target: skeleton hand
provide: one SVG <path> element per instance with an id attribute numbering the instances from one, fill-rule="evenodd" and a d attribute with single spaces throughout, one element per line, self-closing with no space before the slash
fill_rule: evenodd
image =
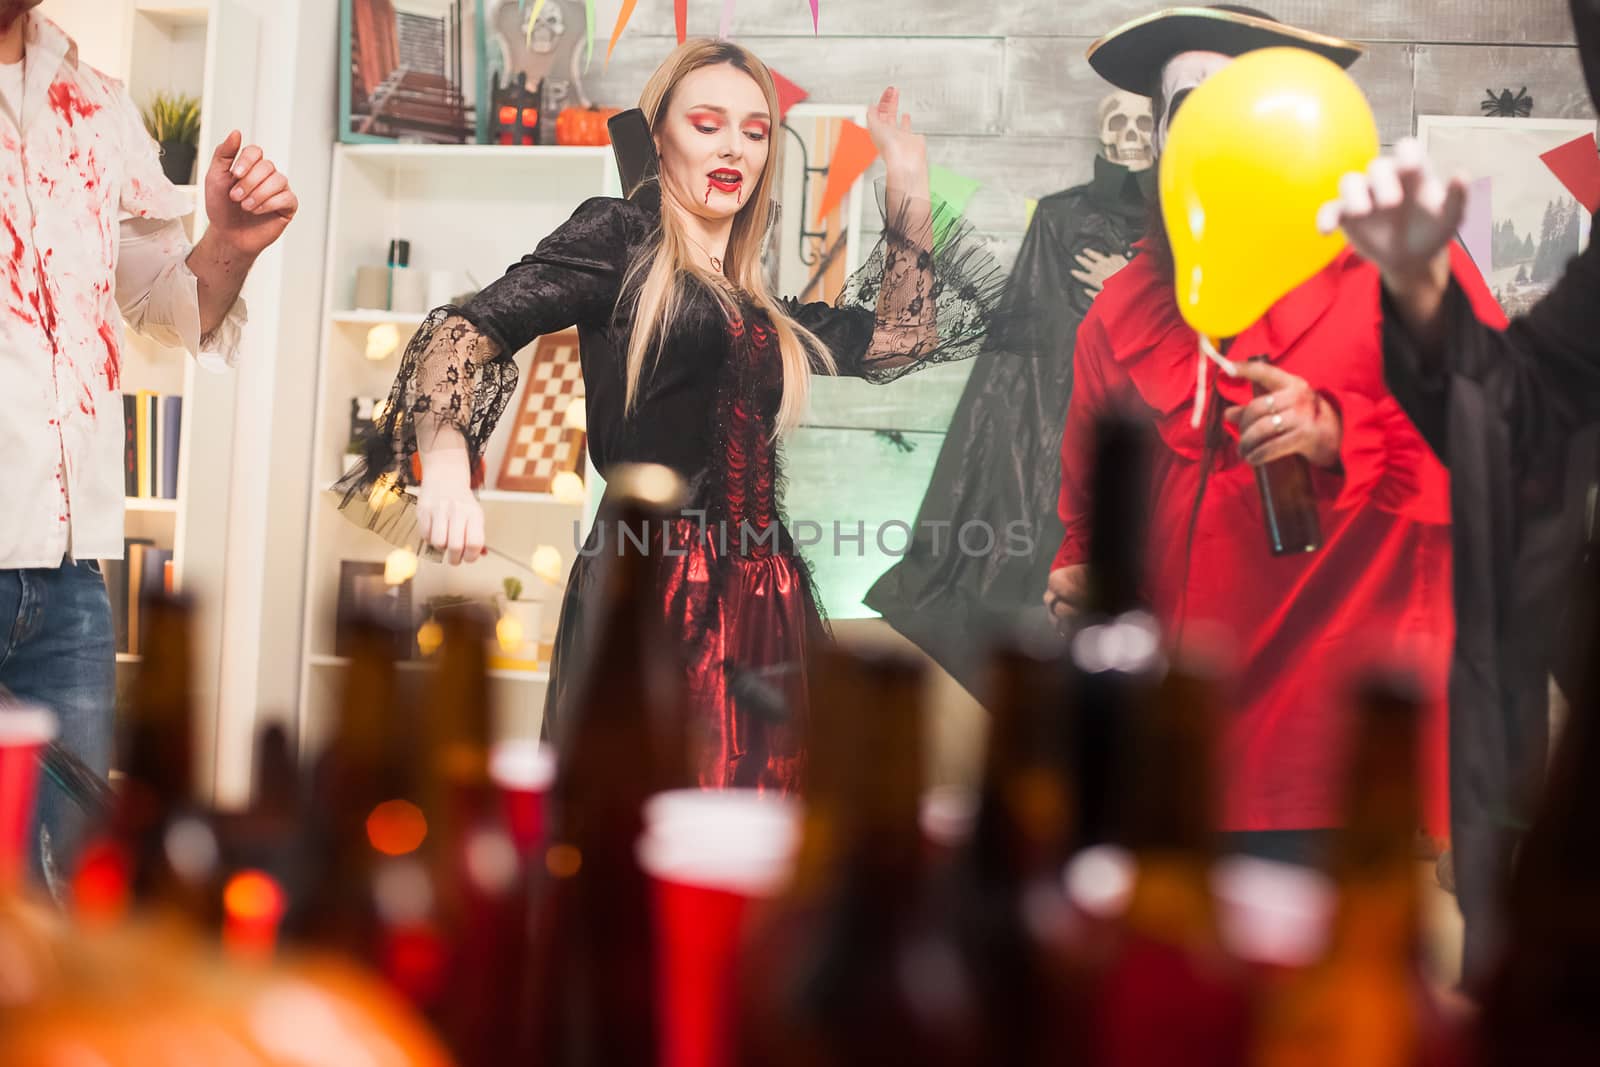
<path id="1" fill-rule="evenodd" d="M 1076 261 L 1081 269 L 1072 271 L 1072 277 L 1084 285 L 1091 298 L 1098 296 L 1106 280 L 1129 263 L 1129 259 L 1118 254 L 1103 255 L 1092 249 L 1086 249 L 1076 256 Z"/>

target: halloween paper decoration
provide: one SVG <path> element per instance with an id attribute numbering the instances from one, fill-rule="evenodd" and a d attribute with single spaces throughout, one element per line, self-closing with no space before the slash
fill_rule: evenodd
<path id="1" fill-rule="evenodd" d="M 607 49 L 606 60 L 608 65 L 615 47 L 632 15 L 637 4 L 637 0 L 623 0 Z"/>
<path id="2" fill-rule="evenodd" d="M 779 121 L 782 122 L 794 105 L 803 101 L 809 97 L 809 92 L 794 83 L 775 70 L 769 69 L 774 81 L 777 92 L 779 104 Z"/>
<path id="3" fill-rule="evenodd" d="M 1597 149 L 1596 135 L 1590 133 L 1542 154 L 1540 158 L 1563 185 L 1590 214 L 1600 210 L 1600 153 Z"/>
<path id="4" fill-rule="evenodd" d="M 879 156 L 867 130 L 853 122 L 846 120 L 842 124 L 829 167 L 826 185 L 815 216 L 816 221 L 822 220 L 842 203 L 850 188 Z"/>

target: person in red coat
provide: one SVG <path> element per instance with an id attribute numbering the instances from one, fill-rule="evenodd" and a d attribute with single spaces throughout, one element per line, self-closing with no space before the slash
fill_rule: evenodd
<path id="1" fill-rule="evenodd" d="M 1429 834 L 1443 837 L 1448 825 L 1445 696 L 1452 637 L 1450 510 L 1447 474 L 1384 385 L 1379 271 L 1348 250 L 1278 303 L 1228 349 L 1240 377 L 1213 376 L 1196 426 L 1198 340 L 1176 305 L 1170 250 L 1156 221 L 1133 262 L 1108 281 L 1078 334 L 1074 389 L 1063 438 L 1060 512 L 1066 528 L 1044 600 L 1063 621 L 1084 606 L 1090 433 L 1098 415 L 1129 409 L 1154 423 L 1159 443 L 1151 468 L 1149 602 L 1173 643 L 1222 628 L 1236 653 L 1235 706 L 1223 741 L 1223 828 L 1233 850 L 1294 862 L 1315 862 L 1328 830 L 1337 826 L 1350 677 L 1362 664 L 1401 655 L 1418 671 L 1431 701 L 1424 742 L 1424 822 Z M 1360 55 L 1359 46 L 1288 27 L 1249 9 L 1196 7 L 1136 21 L 1096 43 L 1090 62 L 1114 85 L 1155 96 L 1159 147 L 1172 114 L 1192 89 L 1244 51 L 1283 45 L 1313 50 L 1347 66 Z M 1315 552 L 1274 556 L 1270 551 L 1255 467 L 1296 453 L 1308 459 L 1322 536 Z M 1452 268 L 1480 317 L 1499 325 L 1501 312 L 1463 252 L 1455 250 Z"/>

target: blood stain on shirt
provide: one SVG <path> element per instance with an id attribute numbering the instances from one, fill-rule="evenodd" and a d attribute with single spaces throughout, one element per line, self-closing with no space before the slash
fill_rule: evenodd
<path id="1" fill-rule="evenodd" d="M 48 95 L 52 109 L 62 116 L 70 128 L 74 124 L 75 118 L 89 118 L 100 110 L 99 106 L 84 100 L 78 93 L 76 87 L 68 82 L 59 81 L 51 86 Z"/>
<path id="2" fill-rule="evenodd" d="M 108 391 L 118 390 L 120 383 L 120 357 L 114 330 L 108 323 L 102 321 L 98 328 L 98 333 L 107 350 L 107 357 L 103 366 Z"/>

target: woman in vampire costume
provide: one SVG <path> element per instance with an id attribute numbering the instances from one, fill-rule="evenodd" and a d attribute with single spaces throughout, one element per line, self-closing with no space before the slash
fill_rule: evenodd
<path id="1" fill-rule="evenodd" d="M 1108 281 L 1079 331 L 1073 393 L 1064 436 L 1060 510 L 1067 529 L 1045 598 L 1058 617 L 1072 615 L 1086 592 L 1088 441 L 1093 419 L 1108 408 L 1129 410 L 1153 423 L 1159 439 L 1151 471 L 1149 598 L 1167 633 L 1180 641 L 1203 628 L 1224 630 L 1236 651 L 1234 713 L 1223 740 L 1223 825 L 1233 849 L 1298 862 L 1313 862 L 1338 817 L 1349 673 L 1375 657 L 1403 654 L 1419 671 L 1431 707 L 1424 729 L 1425 820 L 1433 835 L 1445 832 L 1444 699 L 1451 619 L 1448 485 L 1445 473 L 1383 384 L 1378 272 L 1348 251 L 1272 307 L 1261 321 L 1233 340 L 1229 354 L 1241 377 L 1214 376 L 1197 395 L 1198 338 L 1179 313 L 1165 231 L 1156 223 L 1137 258 Z M 1158 158 L 1168 125 L 1188 94 L 1238 55 L 1267 46 L 1308 49 L 1349 67 L 1361 50 L 1348 42 L 1289 27 L 1246 8 L 1183 8 L 1136 20 L 1096 43 L 1089 61 L 1111 83 L 1155 97 Z M 1286 457 L 1304 457 L 1321 532 L 1313 550 L 1273 555 L 1256 473 L 1261 466 Z M 1456 264 L 1462 285 L 1483 314 L 1499 312 L 1475 271 L 1464 261 Z"/>
<path id="2" fill-rule="evenodd" d="M 483 544 L 483 514 L 473 494 L 471 473 L 516 384 L 512 355 L 539 336 L 577 325 L 586 393 L 588 448 L 601 477 L 615 464 L 646 462 L 672 467 L 689 482 L 689 505 L 672 526 L 672 545 L 653 530 L 661 610 L 682 651 L 692 702 L 701 786 L 791 790 L 801 770 L 799 717 L 807 706 L 806 649 L 824 633 L 807 570 L 781 520 L 781 440 L 804 412 L 811 374 L 840 374 L 887 382 L 919 367 L 975 355 L 999 298 L 1004 276 L 967 230 L 931 210 L 926 150 L 890 88 L 868 114 L 869 130 L 886 166 L 885 236 L 835 305 L 774 299 L 763 275 L 761 252 L 772 219 L 777 96 L 770 72 L 753 54 L 730 42 L 691 41 L 675 50 L 649 80 L 640 102 L 659 155 L 659 176 L 626 199 L 592 198 L 506 275 L 463 305 L 434 310 L 409 346 L 390 397 L 387 420 L 364 466 L 347 480 L 352 499 L 384 471 L 409 481 L 412 454 L 421 453 L 417 514 L 422 537 L 455 561 L 475 559 Z M 587 665 L 585 638 L 607 546 L 599 523 L 570 575 L 559 624 L 546 705 L 545 732 L 559 743 Z"/>

